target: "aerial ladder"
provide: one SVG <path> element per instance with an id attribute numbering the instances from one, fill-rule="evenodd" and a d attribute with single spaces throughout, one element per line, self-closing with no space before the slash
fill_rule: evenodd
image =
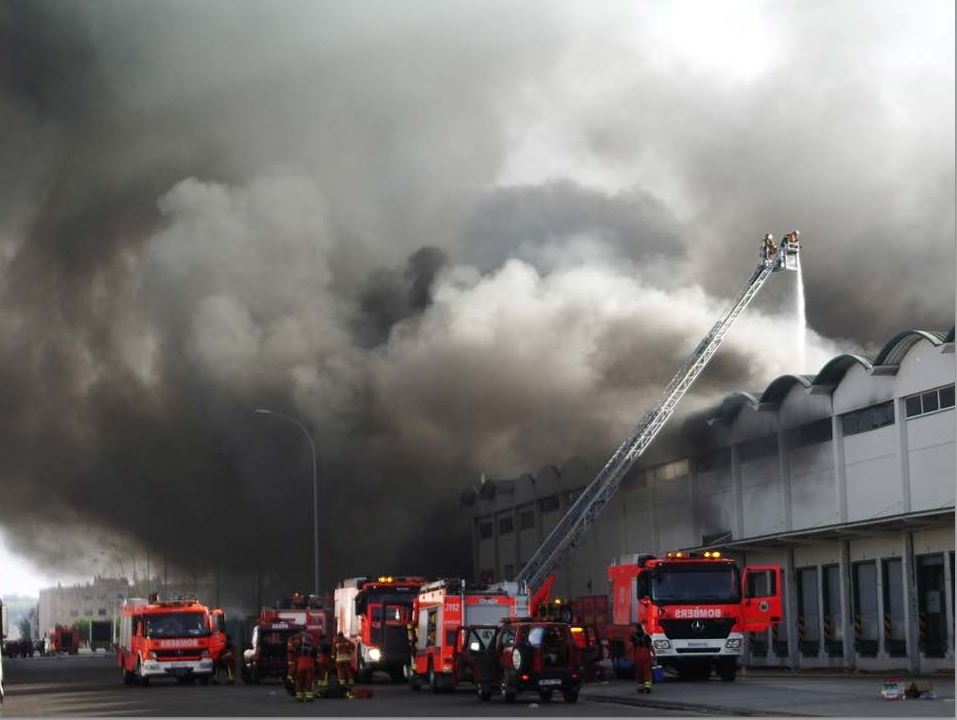
<path id="1" fill-rule="evenodd" d="M 783 237 L 779 246 L 775 246 L 772 235 L 766 235 L 759 251 L 759 262 L 747 284 L 683 363 L 663 393 L 657 405 L 645 415 L 631 434 L 618 448 L 590 484 L 584 489 L 538 549 L 517 574 L 514 582 L 523 594 L 535 593 L 530 603 L 532 613 L 555 579 L 550 576 L 567 551 L 574 548 L 616 491 L 632 466 L 653 441 L 672 415 L 678 403 L 714 356 L 734 323 L 757 294 L 772 273 L 780 271 L 798 271 L 800 267 L 799 250 L 799 232 L 795 230 Z"/>

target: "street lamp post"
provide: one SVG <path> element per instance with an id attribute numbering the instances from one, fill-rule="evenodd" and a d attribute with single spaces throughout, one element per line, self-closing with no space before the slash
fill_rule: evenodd
<path id="1" fill-rule="evenodd" d="M 300 421 L 281 412 L 265 408 L 257 408 L 255 412 L 259 414 L 275 415 L 285 419 L 294 424 L 300 429 L 307 440 L 311 449 L 312 465 L 313 497 L 314 543 L 314 594 L 319 595 L 319 552 L 318 519 L 318 498 L 315 445 L 310 434 Z"/>

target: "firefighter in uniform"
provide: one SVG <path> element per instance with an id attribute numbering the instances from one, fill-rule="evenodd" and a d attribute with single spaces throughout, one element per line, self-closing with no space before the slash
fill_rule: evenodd
<path id="1" fill-rule="evenodd" d="M 323 697 L 327 695 L 329 691 L 329 675 L 334 666 L 332 655 L 332 649 L 328 642 L 324 640 L 319 647 L 316 663 L 316 679 L 315 683 L 317 691 L 317 696 Z"/>
<path id="2" fill-rule="evenodd" d="M 334 647 L 336 668 L 339 682 L 346 690 L 347 694 L 351 694 L 351 688 L 354 681 L 354 675 L 352 665 L 352 657 L 354 649 L 352 644 L 341 631 L 337 633 Z"/>
<path id="3" fill-rule="evenodd" d="M 299 632 L 299 645 L 295 668 L 295 696 L 297 701 L 307 700 L 311 702 L 314 698 L 314 678 L 316 649 L 311 636 L 306 630 Z"/>
<path id="4" fill-rule="evenodd" d="M 285 683 L 286 687 L 290 694 L 294 694 L 295 690 L 295 686 L 296 666 L 299 653 L 301 638 L 299 633 L 295 633 L 288 638 L 286 647 L 287 667 L 287 673 Z"/>
<path id="5" fill-rule="evenodd" d="M 225 644 L 214 669 L 213 678 L 213 683 L 218 683 L 221 672 L 225 669 L 227 681 L 230 685 L 235 683 L 234 673 L 235 661 L 235 647 L 231 640 L 230 636 L 226 635 Z"/>

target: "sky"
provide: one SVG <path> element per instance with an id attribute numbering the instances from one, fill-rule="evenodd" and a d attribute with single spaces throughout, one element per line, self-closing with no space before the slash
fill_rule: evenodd
<path id="1" fill-rule="evenodd" d="M 51 578 L 43 575 L 38 571 L 35 565 L 19 555 L 12 553 L 7 547 L 0 535 L 0 567 L 3 571 L 0 575 L 0 598 L 15 594 L 37 597 L 41 587 L 50 587 L 54 582 Z"/>
<path id="2" fill-rule="evenodd" d="M 310 455 L 296 427 L 252 410 L 263 405 L 298 417 L 317 446 L 323 560 L 330 579 L 363 573 L 459 574 L 469 571 L 468 526 L 456 498 L 481 475 L 512 476 L 577 455 L 597 464 L 622 439 L 753 269 L 758 238 L 801 229 L 808 321 L 806 358 L 794 353 L 794 278 L 774 282 L 741 320 L 681 411 L 700 409 L 736 390 L 758 390 L 783 372 L 813 372 L 839 351 L 872 352 L 901 329 L 949 329 L 954 320 L 954 5 L 943 1 L 726 2 L 331 2 L 7 0 L 0 8 L 0 39 L 10 58 L 0 71 L 0 248 L 0 384 L 7 404 L 0 420 L 0 522 L 9 552 L 50 578 L 98 571 L 92 559 L 113 548 L 165 556 L 184 571 L 248 572 L 266 566 L 285 584 L 301 583 L 311 568 Z"/>

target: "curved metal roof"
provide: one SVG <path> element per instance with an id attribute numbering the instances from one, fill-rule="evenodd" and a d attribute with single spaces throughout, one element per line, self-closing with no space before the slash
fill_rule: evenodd
<path id="1" fill-rule="evenodd" d="M 715 416 L 719 418 L 725 423 L 729 423 L 734 420 L 738 413 L 743 407 L 748 406 L 756 408 L 760 401 L 756 394 L 744 392 L 735 392 L 726 396 L 721 402 L 717 409 Z"/>
<path id="2" fill-rule="evenodd" d="M 790 374 L 780 376 L 771 382 L 762 394 L 760 398 L 760 403 L 780 403 L 795 384 L 799 384 L 805 388 L 809 388 L 811 386 L 815 376 L 811 375 L 801 375 Z"/>
<path id="3" fill-rule="evenodd" d="M 944 343 L 948 333 L 944 332 L 935 332 L 920 330 L 908 330 L 898 334 L 885 344 L 875 359 L 874 365 L 898 365 L 911 347 L 922 339 L 926 339 L 934 345 L 938 346 Z"/>
<path id="4" fill-rule="evenodd" d="M 873 358 L 865 355 L 847 353 L 836 356 L 826 363 L 814 378 L 812 384 L 816 386 L 829 385 L 837 385 L 843 378 L 846 373 L 854 364 L 858 364 L 866 370 L 870 370 L 874 364 Z"/>
<path id="5" fill-rule="evenodd" d="M 756 410 L 760 403 L 780 403 L 795 384 L 799 384 L 805 388 L 818 387 L 832 387 L 838 384 L 850 368 L 857 364 L 869 371 L 879 365 L 898 365 L 909 350 L 919 341 L 926 340 L 937 346 L 954 341 L 955 330 L 953 326 L 949 331 L 910 330 L 899 333 L 884 345 L 876 357 L 862 354 L 846 353 L 833 357 L 814 375 L 787 374 L 774 379 L 761 393 L 738 392 L 726 395 L 714 411 L 714 416 L 727 423 L 732 422 L 743 407 L 749 406 Z"/>

